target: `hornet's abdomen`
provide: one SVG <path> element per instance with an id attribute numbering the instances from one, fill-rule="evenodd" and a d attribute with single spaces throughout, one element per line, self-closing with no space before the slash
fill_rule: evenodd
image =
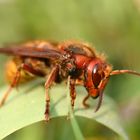
<path id="1" fill-rule="evenodd" d="M 16 76 L 17 69 L 20 64 L 20 62 L 18 62 L 19 64 L 18 66 L 17 64 L 14 60 L 10 60 L 6 63 L 6 64 L 5 68 L 6 66 L 5 76 L 7 81 L 11 84 L 13 81 L 15 74 Z M 21 70 L 20 74 L 20 78 L 19 83 L 20 84 L 27 82 L 35 78 L 35 76 L 30 73 L 25 71 L 26 70 Z"/>

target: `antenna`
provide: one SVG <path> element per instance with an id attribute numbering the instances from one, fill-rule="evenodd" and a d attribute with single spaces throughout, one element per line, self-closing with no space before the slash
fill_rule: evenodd
<path id="1" fill-rule="evenodd" d="M 97 112 L 101 106 L 103 97 L 103 92 L 102 90 L 99 94 L 99 100 L 95 110 L 95 112 Z"/>
<path id="2" fill-rule="evenodd" d="M 128 73 L 129 74 L 140 76 L 140 73 L 137 72 L 132 70 L 114 70 L 109 74 L 112 75 L 116 75 Z"/>

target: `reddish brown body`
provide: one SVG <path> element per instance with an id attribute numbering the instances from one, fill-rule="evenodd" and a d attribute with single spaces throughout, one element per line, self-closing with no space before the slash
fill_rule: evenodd
<path id="1" fill-rule="evenodd" d="M 111 65 L 107 63 L 104 57 L 96 52 L 86 44 L 80 42 L 72 41 L 68 41 L 58 44 L 45 41 L 35 41 L 24 44 L 18 45 L 14 45 L 10 47 L 0 48 L 0 53 L 3 53 L 13 55 L 14 57 L 11 62 L 7 66 L 11 67 L 12 63 L 16 67 L 14 77 L 10 76 L 10 72 L 15 70 L 9 68 L 7 72 L 8 78 L 11 84 L 9 89 L 4 95 L 0 103 L 0 105 L 3 105 L 10 92 L 13 87 L 17 86 L 17 84 L 22 82 L 25 78 L 25 74 L 30 80 L 37 76 L 47 77 L 45 85 L 46 91 L 46 105 L 45 116 L 46 120 L 49 120 L 49 108 L 50 100 L 48 90 L 52 86 L 53 82 L 60 82 L 65 79 L 69 79 L 70 86 L 71 104 L 73 109 L 74 105 L 74 101 L 76 97 L 75 85 L 79 84 L 84 86 L 87 90 L 87 94 L 83 100 L 83 105 L 87 107 L 88 105 L 86 102 L 89 97 L 95 98 L 99 97 L 99 101 L 97 106 L 96 111 L 98 110 L 101 104 L 103 92 L 106 85 L 109 79 L 110 75 L 114 75 L 118 74 L 127 73 L 134 74 L 140 76 L 140 74 L 134 71 L 128 70 L 118 70 L 112 71 Z"/>

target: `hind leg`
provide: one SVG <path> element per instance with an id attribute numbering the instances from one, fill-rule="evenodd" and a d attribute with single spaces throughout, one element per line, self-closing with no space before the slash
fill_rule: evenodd
<path id="1" fill-rule="evenodd" d="M 8 89 L 4 94 L 1 100 L 0 101 L 0 107 L 3 105 L 10 94 L 13 88 L 17 86 L 20 79 L 21 73 L 20 75 L 21 70 L 25 70 L 35 75 L 41 76 L 41 73 L 43 76 L 43 72 L 39 71 L 35 69 L 29 65 L 24 63 L 23 63 L 19 66 L 18 67 L 16 73 L 11 84 L 10 83 L 10 87 Z"/>
<path id="2" fill-rule="evenodd" d="M 20 78 L 20 72 L 22 68 L 22 65 L 20 65 L 17 69 L 17 71 L 11 84 L 7 91 L 5 93 L 0 101 L 0 108 L 5 102 L 12 90 L 12 88 L 16 86 Z"/>

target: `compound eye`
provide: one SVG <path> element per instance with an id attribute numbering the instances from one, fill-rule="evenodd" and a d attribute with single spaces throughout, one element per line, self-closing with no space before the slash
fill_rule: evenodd
<path id="1" fill-rule="evenodd" d="M 100 64 L 96 64 L 93 69 L 92 74 L 92 80 L 95 87 L 96 88 L 98 88 L 98 86 L 100 83 L 102 79 L 101 68 L 99 65 Z"/>

